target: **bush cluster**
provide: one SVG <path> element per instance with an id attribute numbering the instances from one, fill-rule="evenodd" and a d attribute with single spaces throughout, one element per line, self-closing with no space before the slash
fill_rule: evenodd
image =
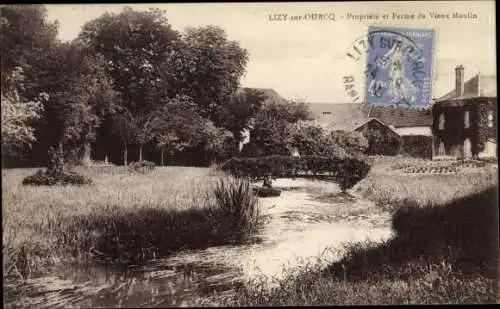
<path id="1" fill-rule="evenodd" d="M 85 185 L 92 184 L 92 180 L 85 176 L 72 171 L 67 171 L 64 162 L 64 153 L 61 146 L 56 150 L 52 148 L 48 151 L 49 158 L 48 166 L 45 171 L 39 170 L 33 175 L 24 178 L 22 184 L 25 185 L 43 185 L 47 186 L 62 185 Z"/>
<path id="2" fill-rule="evenodd" d="M 145 160 L 142 161 L 134 162 L 133 162 L 129 165 L 129 169 L 130 171 L 144 173 L 152 171 L 155 167 L 156 166 L 154 162 Z"/>
<path id="3" fill-rule="evenodd" d="M 313 156 L 306 156 L 296 157 L 277 155 L 262 157 L 235 157 L 229 160 L 222 165 L 222 170 L 230 173 L 235 176 L 259 179 L 265 176 L 270 175 L 277 177 L 295 177 L 304 174 L 311 173 L 314 175 L 323 175 L 332 176 L 340 185 L 342 190 L 349 189 L 366 176 L 370 169 L 370 165 L 364 161 L 356 158 L 344 158 Z"/>
<path id="4" fill-rule="evenodd" d="M 92 184 L 92 180 L 86 176 L 73 172 L 68 172 L 66 171 L 58 174 L 54 173 L 49 170 L 44 171 L 39 169 L 35 174 L 27 177 L 23 180 L 22 184 L 25 185 L 53 186 L 54 185 L 85 185 Z"/>

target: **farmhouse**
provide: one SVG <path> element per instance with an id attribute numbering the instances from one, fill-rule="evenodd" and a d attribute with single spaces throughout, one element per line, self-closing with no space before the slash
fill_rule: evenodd
<path id="1" fill-rule="evenodd" d="M 312 103 L 310 106 L 317 123 L 330 130 L 357 131 L 363 132 L 365 136 L 374 141 L 378 140 L 378 147 L 369 149 L 369 153 L 389 155 L 404 154 L 414 156 L 431 158 L 432 154 L 432 118 L 431 111 L 427 109 L 406 108 L 376 105 L 347 103 L 342 104 L 324 103 Z M 394 139 L 398 140 L 397 144 Z"/>
<path id="2" fill-rule="evenodd" d="M 464 81 L 464 66 L 456 66 L 455 71 L 455 89 L 437 99 L 432 108 L 433 120 L 432 130 L 433 134 L 433 158 L 446 156 L 455 157 L 470 157 L 474 156 L 485 157 L 497 157 L 497 138 L 496 134 L 497 120 L 497 101 L 496 76 L 477 74 L 467 81 Z"/>

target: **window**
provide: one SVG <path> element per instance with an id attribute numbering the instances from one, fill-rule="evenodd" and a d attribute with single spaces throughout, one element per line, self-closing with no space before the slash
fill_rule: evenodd
<path id="1" fill-rule="evenodd" d="M 463 151 L 464 153 L 464 157 L 468 158 L 472 157 L 472 152 L 470 139 L 468 138 L 467 137 L 464 141 Z"/>
<path id="2" fill-rule="evenodd" d="M 443 156 L 446 155 L 446 152 L 444 144 L 442 141 L 440 141 L 438 150 L 438 154 L 439 156 Z"/>
<path id="3" fill-rule="evenodd" d="M 441 113 L 439 116 L 439 130 L 444 130 L 444 126 L 445 118 L 444 113 Z"/>
<path id="4" fill-rule="evenodd" d="M 323 115 L 330 115 L 333 113 L 329 112 L 323 112 Z"/>
<path id="5" fill-rule="evenodd" d="M 488 122 L 488 126 L 489 128 L 493 128 L 493 111 L 491 110 L 489 111 L 488 112 L 487 116 Z"/>
<path id="6" fill-rule="evenodd" d="M 465 111 L 464 116 L 464 126 L 465 128 L 469 128 L 470 124 L 470 118 L 469 111 Z"/>

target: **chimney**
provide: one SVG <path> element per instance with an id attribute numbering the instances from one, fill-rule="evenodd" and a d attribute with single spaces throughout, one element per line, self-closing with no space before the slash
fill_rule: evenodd
<path id="1" fill-rule="evenodd" d="M 456 77 L 455 94 L 456 97 L 460 97 L 464 95 L 464 67 L 461 65 L 460 65 L 455 68 Z"/>

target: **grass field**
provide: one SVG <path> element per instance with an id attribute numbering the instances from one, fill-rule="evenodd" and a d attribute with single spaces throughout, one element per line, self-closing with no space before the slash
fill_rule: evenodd
<path id="1" fill-rule="evenodd" d="M 176 167 L 158 168 L 147 174 L 133 173 L 122 167 L 87 168 L 81 172 L 93 178 L 95 184 L 87 186 L 21 186 L 22 178 L 34 173 L 34 169 L 22 169 L 2 170 L 3 212 L 3 235 L 4 279 L 25 278 L 44 270 L 46 266 L 69 259 L 84 260 L 90 256 L 106 261 L 127 263 L 185 248 L 199 248 L 243 239 L 245 235 L 236 230 L 246 225 L 232 226 L 226 222 L 240 220 L 234 216 L 254 216 L 243 220 L 255 220 L 254 206 L 248 213 L 233 213 L 242 210 L 232 207 L 231 202 L 243 206 L 257 201 L 247 194 L 252 190 L 245 187 L 245 183 L 230 179 L 220 184 L 221 175 L 209 169 Z"/>
<path id="2" fill-rule="evenodd" d="M 497 171 L 492 167 L 450 175 L 401 175 L 391 172 L 390 166 L 395 163 L 414 162 L 421 164 L 423 159 L 387 158 L 376 158 L 371 173 L 353 189 L 366 198 L 374 200 L 379 207 L 393 210 L 392 226 L 396 236 L 382 244 L 352 244 L 348 246 L 346 257 L 324 269 L 308 264 L 289 271 L 290 275 L 280 281 L 277 287 L 267 288 L 258 280 L 249 283 L 232 298 L 227 300 L 228 305 L 354 305 L 472 303 L 499 303 L 498 261 L 499 257 L 498 230 L 498 196 Z"/>
<path id="3" fill-rule="evenodd" d="M 371 172 L 359 183 L 355 186 L 354 190 L 366 198 L 372 200 L 382 207 L 399 207 L 405 203 L 416 203 L 425 207 L 431 204 L 444 204 L 456 199 L 470 195 L 497 183 L 498 173 L 490 164 L 487 168 L 474 169 L 462 171 L 455 174 L 424 174 L 420 175 L 399 173 L 392 170 L 392 166 L 405 163 L 419 165 L 423 163 L 430 163 L 434 162 L 421 159 L 409 158 L 387 157 L 374 158 L 374 165 Z"/>
<path id="4" fill-rule="evenodd" d="M 291 275 L 280 281 L 278 287 L 266 290 L 258 280 L 245 285 L 234 297 L 226 299 L 225 305 L 281 305 L 467 303 L 498 302 L 498 227 L 497 170 L 491 166 L 454 174 L 418 175 L 395 173 L 391 168 L 392 164 L 409 163 L 423 164 L 423 159 L 374 158 L 374 165 L 369 175 L 352 189 L 356 194 L 376 202 L 380 208 L 393 210 L 392 226 L 397 236 L 382 244 L 352 244 L 343 260 L 332 264 L 325 270 L 308 264 L 289 271 Z M 81 170 L 95 181 L 93 185 L 78 187 L 34 187 L 20 185 L 23 178 L 34 173 L 34 169 L 2 170 L 4 279 L 8 282 L 32 276 L 57 262 L 72 259 L 84 262 L 87 257 L 125 263 L 186 248 L 201 248 L 234 241 L 241 241 L 249 231 L 245 224 L 227 225 L 246 217 L 251 230 L 257 216 L 252 207 L 233 210 L 235 204 L 254 204 L 243 183 L 232 180 L 220 185 L 221 174 L 212 169 L 175 167 L 157 168 L 147 174 L 133 173 L 122 167 L 102 167 Z M 235 231 L 245 225 L 243 234 Z"/>

